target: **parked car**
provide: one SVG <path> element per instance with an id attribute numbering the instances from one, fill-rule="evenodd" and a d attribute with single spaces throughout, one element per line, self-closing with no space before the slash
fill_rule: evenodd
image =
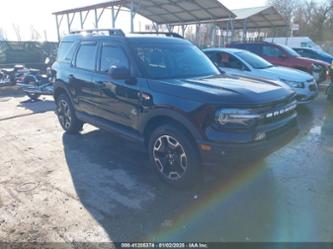
<path id="1" fill-rule="evenodd" d="M 227 47 L 247 50 L 256 54 L 262 57 L 273 64 L 279 66 L 283 66 L 298 69 L 309 73 L 313 75 L 318 83 L 324 81 L 329 78 L 330 73 L 329 69 L 331 64 L 322 61 L 301 57 L 297 52 L 290 48 L 286 46 L 267 42 L 256 42 L 252 43 L 232 43 Z"/>
<path id="2" fill-rule="evenodd" d="M 289 36 L 287 37 L 268 37 L 264 39 L 264 41 L 269 42 L 271 42 L 277 44 L 285 45 L 289 47 L 312 48 L 310 49 L 318 50 L 318 51 L 322 50 L 320 46 L 313 41 L 313 40 L 308 37 L 302 36 L 295 36 L 291 37 Z"/>
<path id="3" fill-rule="evenodd" d="M 303 104 L 311 102 L 318 94 L 319 90 L 315 79 L 309 74 L 299 70 L 278 66 L 274 66 L 264 59 L 252 53 L 245 50 L 221 48 L 204 49 L 205 54 L 225 73 L 232 76 L 239 76 L 261 78 L 277 81 L 281 81 L 293 89 L 297 94 L 296 98 L 299 104 Z"/>
<path id="4" fill-rule="evenodd" d="M 309 48 L 293 48 L 295 51 L 303 57 L 310 58 L 312 59 L 324 61 L 330 64 L 333 62 L 333 56 L 321 50 L 316 50 Z"/>
<path id="5" fill-rule="evenodd" d="M 61 42 L 57 60 L 53 66 L 56 77 L 54 85 L 54 96 L 57 108 L 56 112 L 61 125 L 67 133 L 79 133 L 86 122 L 134 141 L 140 146 L 147 149 L 151 164 L 164 181 L 178 187 L 184 187 L 199 182 L 204 165 L 224 165 L 226 159 L 241 155 L 257 155 L 271 146 L 280 144 L 281 137 L 289 137 L 297 128 L 297 119 L 295 93 L 277 84 L 250 79 L 223 76 L 206 55 L 190 42 L 179 38 L 139 35 L 125 36 L 118 32 L 109 32 L 116 35 L 84 35 L 78 34 L 66 36 Z"/>

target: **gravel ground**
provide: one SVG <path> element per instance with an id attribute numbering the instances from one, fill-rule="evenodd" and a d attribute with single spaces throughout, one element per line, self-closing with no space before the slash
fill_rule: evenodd
<path id="1" fill-rule="evenodd" d="M 73 136 L 64 134 L 54 114 L 54 103 L 49 96 L 37 102 L 30 102 L 27 97 L 12 89 L 0 89 L 0 241 L 11 242 L 73 242 L 166 241 L 252 241 L 326 242 L 333 241 L 333 106 L 321 95 L 312 104 L 299 109 L 300 132 L 287 145 L 268 156 L 257 161 L 240 165 L 221 165 L 221 169 L 207 169 L 204 184 L 198 188 L 186 191 L 178 191 L 163 184 L 151 170 L 146 155 L 130 143 L 86 124 L 81 135 Z"/>

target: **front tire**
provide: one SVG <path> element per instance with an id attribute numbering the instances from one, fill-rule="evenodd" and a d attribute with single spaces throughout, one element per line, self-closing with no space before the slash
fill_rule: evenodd
<path id="1" fill-rule="evenodd" d="M 67 133 L 71 134 L 75 134 L 79 133 L 82 129 L 83 125 L 83 122 L 78 119 L 75 115 L 75 112 L 71 102 L 66 94 L 61 94 L 56 100 L 56 105 L 57 107 L 56 111 L 58 118 L 59 121 L 62 127 Z"/>
<path id="2" fill-rule="evenodd" d="M 175 125 L 165 125 L 156 129 L 152 134 L 149 141 L 149 158 L 152 165 L 155 170 L 162 179 L 162 180 L 171 185 L 178 188 L 187 188 L 196 185 L 202 181 L 202 170 L 198 151 L 193 141 L 187 136 L 188 132 L 185 130 Z"/>

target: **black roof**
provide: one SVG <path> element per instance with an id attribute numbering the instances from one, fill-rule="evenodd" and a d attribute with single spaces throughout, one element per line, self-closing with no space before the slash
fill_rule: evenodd
<path id="1" fill-rule="evenodd" d="M 174 45 L 175 43 L 182 44 L 191 44 L 190 42 L 184 39 L 173 37 L 166 36 L 162 34 L 161 35 L 157 34 L 155 35 L 151 34 L 147 35 L 141 34 L 132 34 L 125 36 L 117 35 L 113 35 L 89 34 L 71 34 L 66 36 L 61 40 L 64 41 L 79 41 L 90 40 L 88 41 L 95 40 L 106 40 L 124 42 L 129 41 L 127 42 L 144 43 L 171 43 L 171 41 Z"/>

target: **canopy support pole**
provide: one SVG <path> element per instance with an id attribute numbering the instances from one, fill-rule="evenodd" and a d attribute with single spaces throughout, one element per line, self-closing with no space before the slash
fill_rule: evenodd
<path id="1" fill-rule="evenodd" d="M 58 41 L 60 42 L 61 37 L 60 34 L 60 27 L 63 20 L 64 15 L 62 15 L 59 21 L 59 17 L 60 16 L 56 15 L 56 25 L 57 31 Z"/>
<path id="2" fill-rule="evenodd" d="M 248 19 L 244 19 L 243 24 L 243 42 L 246 42 L 247 38 L 247 23 Z"/>
<path id="3" fill-rule="evenodd" d="M 230 15 L 229 17 L 231 32 L 231 42 L 235 41 L 234 40 L 234 20 Z"/>
<path id="4" fill-rule="evenodd" d="M 131 33 L 135 32 L 134 31 L 134 20 L 136 13 L 134 6 L 134 4 L 133 0 L 132 0 L 130 4 L 130 21 Z"/>

